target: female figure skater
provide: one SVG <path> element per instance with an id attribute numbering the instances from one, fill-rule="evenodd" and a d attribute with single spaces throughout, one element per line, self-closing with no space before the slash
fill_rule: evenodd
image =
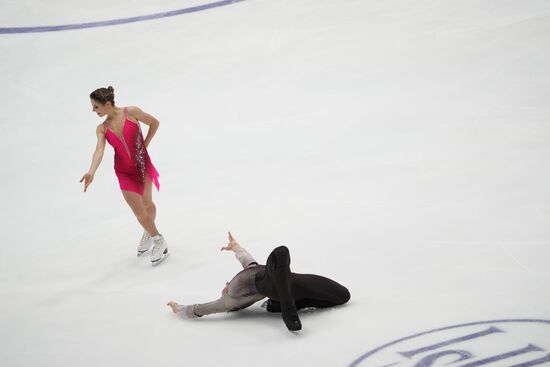
<path id="1" fill-rule="evenodd" d="M 93 180 L 95 173 L 101 162 L 104 152 L 106 140 L 115 149 L 114 168 L 124 198 L 132 210 L 144 230 L 143 235 L 137 247 L 138 256 L 146 252 L 154 245 L 151 255 L 151 261 L 154 266 L 164 259 L 168 253 L 167 244 L 155 225 L 156 207 L 152 200 L 152 187 L 153 183 L 159 190 L 158 173 L 153 165 L 146 149 L 159 127 L 159 121 L 154 117 L 144 112 L 137 107 L 115 107 L 113 86 L 106 88 L 99 88 L 92 92 L 90 96 L 93 111 L 100 117 L 107 116 L 106 120 L 96 128 L 97 142 L 91 165 L 89 171 L 83 175 L 80 182 L 84 181 L 84 193 Z M 144 140 L 140 126 L 140 121 L 150 127 Z"/>
<path id="2" fill-rule="evenodd" d="M 244 269 L 240 272 L 225 286 L 220 299 L 208 303 L 189 305 L 180 305 L 172 301 L 168 303 L 174 313 L 183 318 L 188 319 L 195 318 L 214 313 L 229 312 L 243 309 L 268 296 L 267 311 L 272 312 L 281 312 L 282 318 L 289 331 L 296 331 L 302 328 L 297 310 L 309 307 L 326 308 L 346 303 L 351 298 L 348 289 L 333 280 L 317 275 L 292 273 L 289 268 L 290 262 L 289 250 L 284 246 L 276 247 L 268 257 L 266 265 L 259 265 L 245 249 L 241 247 L 229 232 L 229 244 L 220 250 L 232 250 Z"/>

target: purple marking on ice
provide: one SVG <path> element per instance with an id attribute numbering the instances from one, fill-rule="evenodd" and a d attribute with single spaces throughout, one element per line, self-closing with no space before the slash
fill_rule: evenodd
<path id="1" fill-rule="evenodd" d="M 490 334 L 497 333 L 502 333 L 503 331 L 493 326 L 486 330 L 472 334 L 449 340 L 425 347 L 415 350 L 407 352 L 400 352 L 401 355 L 407 358 L 410 358 L 418 354 L 437 349 L 454 344 L 460 343 L 469 340 L 477 338 L 486 336 Z"/>
<path id="2" fill-rule="evenodd" d="M 502 354 L 483 359 L 478 361 L 462 365 L 459 367 L 476 367 L 480 366 L 494 362 L 499 361 L 534 351 L 545 351 L 545 350 L 533 344 L 529 344 L 527 347 L 517 350 Z"/>
<path id="3" fill-rule="evenodd" d="M 364 354 L 351 363 L 349 367 L 357 367 L 366 359 L 375 354 L 387 348 L 408 340 L 434 333 L 446 330 L 470 326 L 478 325 L 502 323 L 537 323 L 550 324 L 550 320 L 536 319 L 507 319 L 502 320 L 496 320 L 475 322 L 444 327 L 419 333 L 412 335 L 387 343 Z M 533 361 L 511 367 L 528 367 L 550 361 L 550 353 L 548 355 L 538 360 Z"/>
<path id="4" fill-rule="evenodd" d="M 187 8 L 164 12 L 141 16 L 102 21 L 83 23 L 52 26 L 19 27 L 0 28 L 0 34 L 34 33 L 41 32 L 49 32 L 69 30 L 89 28 L 110 26 L 122 24 L 131 23 L 150 20 L 175 16 L 190 13 L 211 9 L 243 1 L 246 0 L 225 0 Z"/>

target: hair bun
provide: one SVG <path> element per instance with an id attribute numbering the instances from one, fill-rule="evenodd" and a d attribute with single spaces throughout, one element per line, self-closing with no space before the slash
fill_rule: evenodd
<path id="1" fill-rule="evenodd" d="M 114 107 L 114 89 L 111 85 L 106 88 L 102 87 L 97 89 L 90 94 L 90 98 L 104 105 L 108 102 L 110 102 Z"/>

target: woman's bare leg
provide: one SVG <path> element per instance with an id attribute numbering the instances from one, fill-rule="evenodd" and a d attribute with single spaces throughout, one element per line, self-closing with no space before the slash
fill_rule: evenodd
<path id="1" fill-rule="evenodd" d="M 128 191 L 121 191 L 126 201 L 132 210 L 138 221 L 142 226 L 151 236 L 155 236 L 159 234 L 154 221 L 154 218 L 149 215 L 144 205 L 142 196 L 136 193 Z"/>
<path id="2" fill-rule="evenodd" d="M 144 193 L 142 197 L 143 204 L 148 215 L 154 222 L 156 219 L 156 207 L 152 199 L 152 186 L 153 188 L 152 180 L 146 175 L 145 179 L 144 188 Z"/>

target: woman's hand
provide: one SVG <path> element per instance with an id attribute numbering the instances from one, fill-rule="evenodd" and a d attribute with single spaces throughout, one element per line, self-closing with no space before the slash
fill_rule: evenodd
<path id="1" fill-rule="evenodd" d="M 139 122 L 141 122 L 149 126 L 148 131 L 144 141 L 145 148 L 148 148 L 150 143 L 159 127 L 160 123 L 156 118 L 149 114 L 143 111 L 139 107 L 133 106 L 128 106 L 127 110 L 131 117 L 132 117 Z"/>
<path id="2" fill-rule="evenodd" d="M 229 232 L 228 231 L 228 236 L 229 242 L 227 246 L 221 248 L 221 251 L 226 250 L 235 252 L 240 249 L 240 246 L 233 237 L 231 233 Z"/>
<path id="3" fill-rule="evenodd" d="M 84 182 L 84 191 L 85 193 L 88 187 L 92 182 L 94 177 L 94 175 L 89 173 L 85 173 L 87 174 L 84 174 L 80 181 L 81 182 L 85 181 Z"/>

